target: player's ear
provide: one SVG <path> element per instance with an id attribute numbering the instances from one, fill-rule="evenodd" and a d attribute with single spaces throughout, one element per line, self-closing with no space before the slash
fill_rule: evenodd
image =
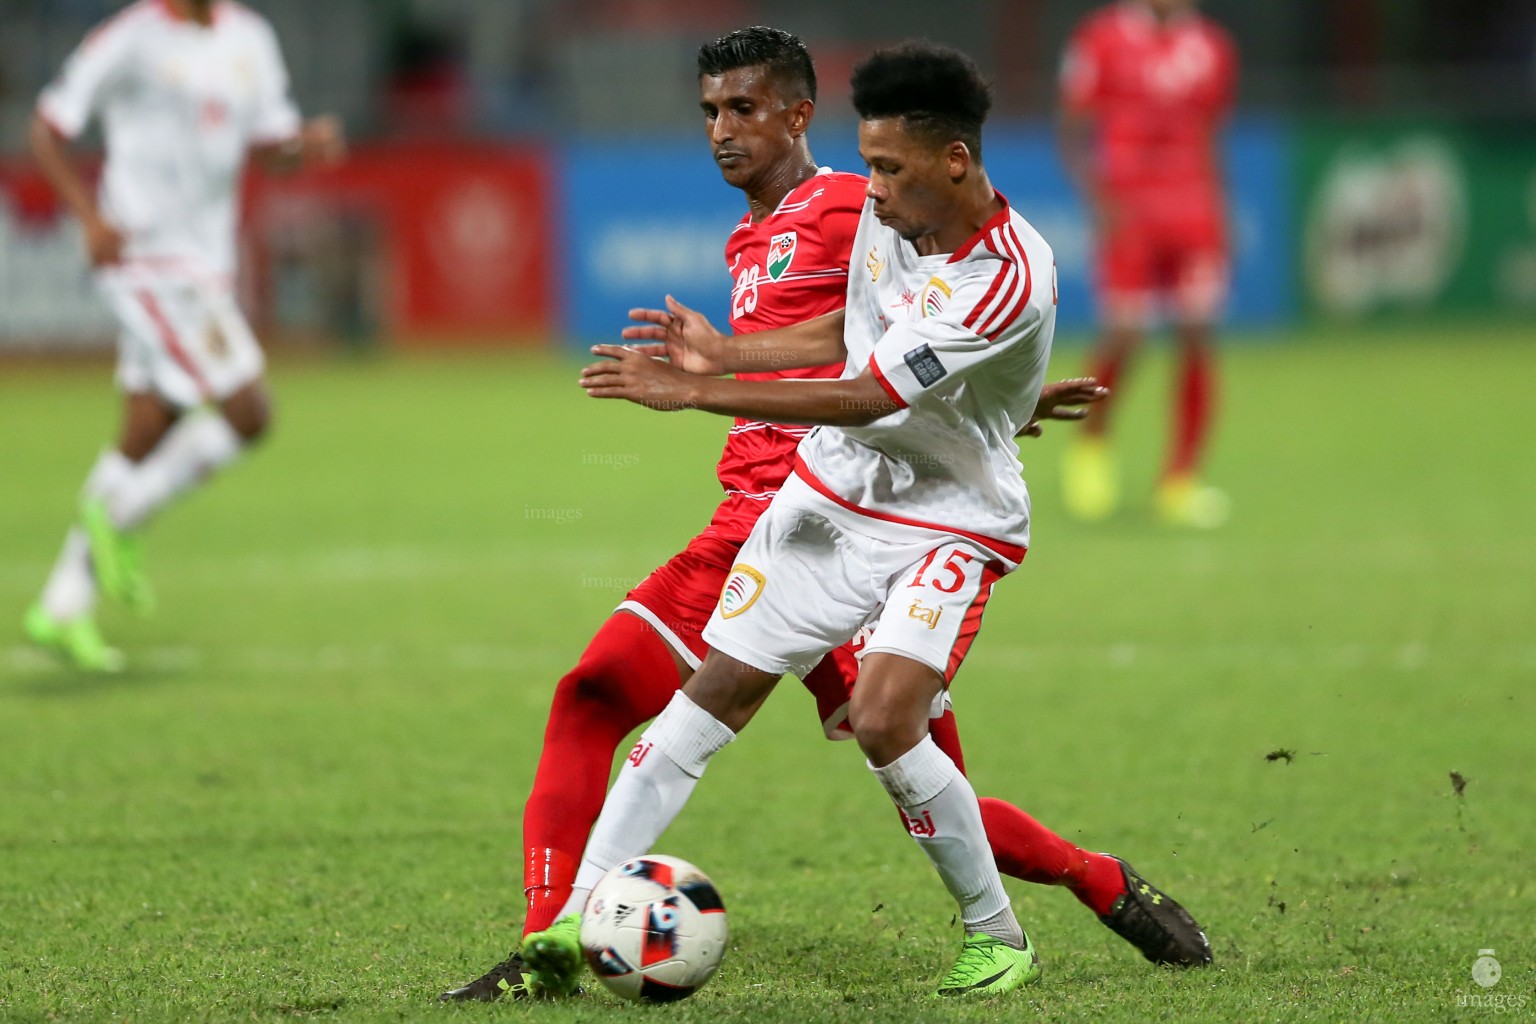
<path id="1" fill-rule="evenodd" d="M 954 181 L 958 182 L 966 176 L 972 164 L 972 156 L 968 147 L 963 141 L 953 140 L 948 145 L 945 154 L 949 176 Z"/>
<path id="2" fill-rule="evenodd" d="M 808 99 L 804 99 L 790 107 L 790 130 L 792 135 L 797 137 L 806 133 L 813 118 L 815 106 L 814 101 Z"/>

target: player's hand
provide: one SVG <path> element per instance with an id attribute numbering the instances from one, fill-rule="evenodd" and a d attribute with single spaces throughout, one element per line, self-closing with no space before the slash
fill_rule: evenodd
<path id="1" fill-rule="evenodd" d="M 1089 414 L 1087 406 L 1103 400 L 1110 394 L 1109 389 L 1100 385 L 1095 377 L 1085 377 L 1044 384 L 1031 420 L 1017 436 L 1039 437 L 1042 433 L 1041 421 L 1046 419 L 1063 420 L 1081 420 Z"/>
<path id="2" fill-rule="evenodd" d="M 665 299 L 667 310 L 637 308 L 629 310 L 629 318 L 644 326 L 625 327 L 620 334 L 627 341 L 647 341 L 661 344 L 644 346 L 638 349 L 651 357 L 665 355 L 675 367 L 689 373 L 716 377 L 725 372 L 720 354 L 726 342 L 726 336 L 717 331 L 704 316 L 668 295 Z"/>
<path id="3" fill-rule="evenodd" d="M 345 158 L 347 149 L 342 123 L 335 115 L 322 115 L 305 121 L 301 128 L 299 137 L 304 161 L 311 164 L 332 165 L 339 163 Z"/>
<path id="4" fill-rule="evenodd" d="M 117 229 L 99 216 L 95 216 L 85 220 L 83 224 L 88 255 L 91 264 L 96 267 L 114 265 L 120 262 L 125 241 L 123 234 Z"/>
<path id="5" fill-rule="evenodd" d="M 693 389 L 697 381 L 695 375 L 683 371 L 648 351 L 662 346 L 632 346 L 601 344 L 590 349 L 594 354 L 606 358 L 583 369 L 579 382 L 591 397 L 624 399 L 659 411 L 674 411 L 694 407 Z"/>

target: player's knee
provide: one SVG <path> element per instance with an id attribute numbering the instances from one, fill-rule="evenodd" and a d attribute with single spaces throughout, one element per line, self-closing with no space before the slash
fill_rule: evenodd
<path id="1" fill-rule="evenodd" d="M 898 759 L 918 744 L 925 734 L 924 728 L 902 709 L 886 704 L 860 705 L 856 699 L 850 707 L 849 724 L 861 749 L 869 761 L 876 766 L 885 766 Z"/>
<path id="2" fill-rule="evenodd" d="M 221 405 L 221 411 L 231 427 L 246 445 L 251 445 L 261 440 L 270 433 L 273 419 L 272 401 L 266 389 L 258 384 L 242 390 Z"/>

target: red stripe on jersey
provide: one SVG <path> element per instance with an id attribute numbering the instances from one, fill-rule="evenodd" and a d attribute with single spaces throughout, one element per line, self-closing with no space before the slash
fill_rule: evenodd
<path id="1" fill-rule="evenodd" d="M 994 189 L 994 196 L 1003 202 L 1003 208 L 995 214 L 972 236 L 950 255 L 946 263 L 956 263 L 968 256 L 971 252 L 992 230 L 1004 226 L 1009 222 L 1011 207 L 1005 196 L 1000 192 Z"/>
<path id="2" fill-rule="evenodd" d="M 952 647 L 946 666 L 945 677 L 946 684 L 952 681 L 979 631 L 982 616 L 994 584 L 1004 573 L 998 562 L 988 562 L 983 566 L 978 593 L 966 611 L 955 643 Z"/>
<path id="3" fill-rule="evenodd" d="M 1010 308 L 1015 301 L 1019 291 L 1020 276 L 1016 264 L 1002 248 L 1000 244 L 993 242 L 993 247 L 1004 259 L 1009 272 L 1008 285 L 997 299 L 982 311 L 982 315 L 972 329 L 979 335 L 985 336 L 985 329 L 994 319 L 1000 311 Z"/>
<path id="4" fill-rule="evenodd" d="M 993 342 L 1019 314 L 1028 303 L 1032 293 L 1032 272 L 1022 246 L 1011 229 L 1005 229 L 997 232 L 1003 255 L 1012 257 L 1023 268 L 1024 284 L 1021 296 L 1015 301 L 996 312 L 977 333 Z"/>
<path id="5" fill-rule="evenodd" d="M 793 472 L 815 490 L 842 508 L 873 519 L 965 537 L 1017 564 L 1021 562 L 1027 553 L 1027 548 L 954 527 L 895 515 L 862 507 L 837 494 L 818 478 L 808 467 L 801 456 L 797 452 Z"/>
<path id="6" fill-rule="evenodd" d="M 201 396 L 206 400 L 212 397 L 212 391 L 200 370 L 181 344 L 172 326 L 151 291 L 141 289 L 135 293 L 160 334 L 168 352 L 193 381 Z"/>
<path id="7" fill-rule="evenodd" d="M 1005 263 L 999 270 L 988 290 L 967 315 L 962 324 L 966 329 L 971 329 L 975 321 L 997 294 L 1008 274 L 1010 267 Z"/>
<path id="8" fill-rule="evenodd" d="M 868 365 L 875 379 L 899 408 L 906 408 L 908 404 L 890 383 L 879 367 L 877 362 L 872 355 Z"/>

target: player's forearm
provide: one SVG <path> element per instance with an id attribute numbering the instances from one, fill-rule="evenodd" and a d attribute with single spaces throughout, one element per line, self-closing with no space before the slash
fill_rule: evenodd
<path id="1" fill-rule="evenodd" d="M 694 386 L 688 406 L 704 411 L 773 423 L 808 425 L 861 426 L 894 412 L 899 408 L 876 384 L 872 389 L 866 376 L 850 380 L 798 380 L 744 381 L 725 378 L 701 378 Z"/>
<path id="2" fill-rule="evenodd" d="M 281 175 L 296 172 L 304 165 L 304 147 L 300 137 L 296 136 L 291 139 L 280 142 L 257 145 L 251 148 L 251 157 L 263 170 L 269 173 Z"/>
<path id="3" fill-rule="evenodd" d="M 1098 198 L 1098 184 L 1093 165 L 1093 126 L 1091 120 L 1080 114 L 1063 111 L 1058 122 L 1057 133 L 1058 147 L 1067 176 L 1085 202 L 1094 203 Z"/>
<path id="4" fill-rule="evenodd" d="M 843 339 L 844 311 L 840 310 L 790 326 L 731 336 L 720 356 L 726 373 L 761 372 L 824 366 L 842 362 L 847 358 Z"/>
<path id="5" fill-rule="evenodd" d="M 30 126 L 29 137 L 30 148 L 42 174 L 72 213 L 82 221 L 99 220 L 100 216 L 95 197 L 73 161 L 66 142 L 42 116 L 35 115 Z"/>

